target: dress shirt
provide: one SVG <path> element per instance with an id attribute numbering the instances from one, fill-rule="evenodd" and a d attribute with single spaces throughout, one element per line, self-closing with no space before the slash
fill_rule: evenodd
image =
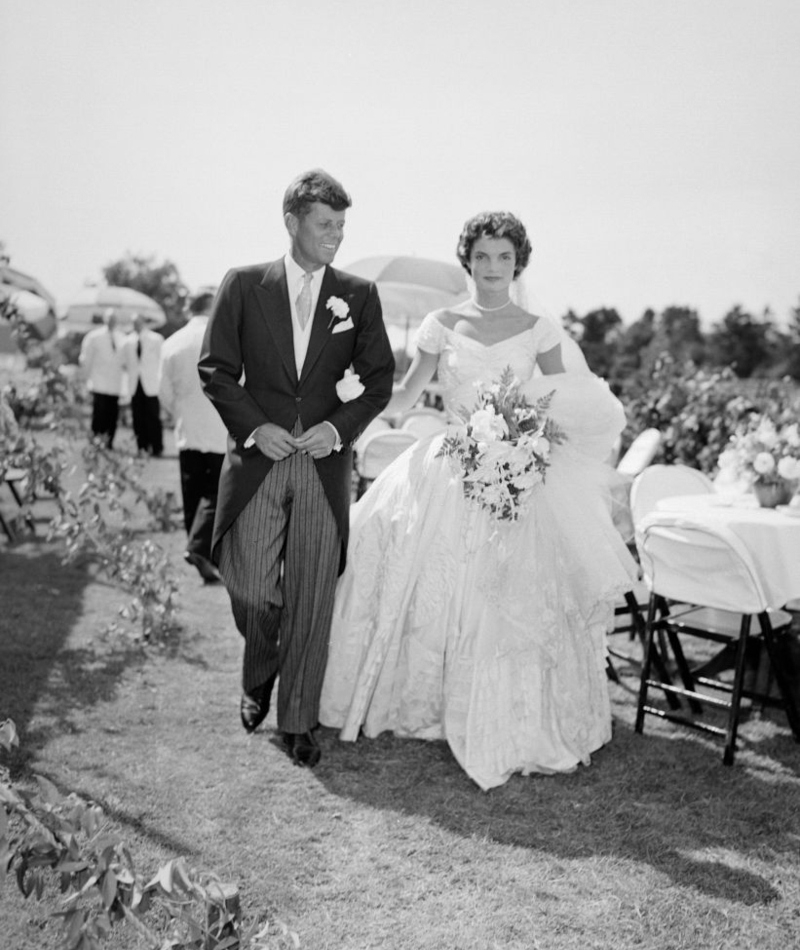
<path id="1" fill-rule="evenodd" d="M 321 267 L 314 271 L 311 276 L 311 305 L 310 316 L 305 327 L 301 327 L 297 312 L 297 299 L 303 287 L 305 276 L 307 272 L 300 267 L 289 252 L 284 258 L 291 311 L 295 360 L 298 378 L 301 376 L 302 368 L 307 352 L 316 308 L 319 298 L 322 280 L 326 269 Z"/>
<path id="2" fill-rule="evenodd" d="M 158 333 L 145 326 L 138 335 L 135 330 L 126 336 L 122 349 L 124 365 L 128 373 L 131 396 L 135 393 L 138 384 L 140 383 L 144 392 L 147 396 L 154 396 L 158 394 L 160 356 L 164 338 Z M 137 352 L 141 345 L 141 353 Z"/>
<path id="3" fill-rule="evenodd" d="M 121 392 L 123 377 L 122 339 L 115 333 L 110 332 L 107 327 L 103 326 L 88 332 L 82 341 L 79 362 L 86 375 L 88 387 L 94 393 L 119 396 Z"/>
<path id="4" fill-rule="evenodd" d="M 190 318 L 187 324 L 165 340 L 162 347 L 158 391 L 160 402 L 169 411 L 175 422 L 175 440 L 178 451 L 192 450 L 225 454 L 227 441 L 227 431 L 216 409 L 202 391 L 197 366 L 208 321 L 208 315 L 197 315 Z"/>

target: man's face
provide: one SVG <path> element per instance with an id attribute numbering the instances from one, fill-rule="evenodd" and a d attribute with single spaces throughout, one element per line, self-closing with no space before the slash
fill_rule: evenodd
<path id="1" fill-rule="evenodd" d="M 292 255 L 297 263 L 306 271 L 313 271 L 332 263 L 343 238 L 346 210 L 335 211 L 329 206 L 320 202 L 314 202 L 305 216 L 301 218 L 291 213 L 286 214 L 285 221 L 292 240 Z"/>

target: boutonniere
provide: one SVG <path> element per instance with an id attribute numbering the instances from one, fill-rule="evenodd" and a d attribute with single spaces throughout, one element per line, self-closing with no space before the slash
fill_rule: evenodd
<path id="1" fill-rule="evenodd" d="M 330 296 L 326 302 L 326 308 L 333 312 L 327 328 L 329 331 L 335 323 L 346 320 L 349 314 L 349 306 L 346 301 L 339 297 L 335 296 Z"/>
<path id="2" fill-rule="evenodd" d="M 341 402 L 345 403 L 357 398 L 366 390 L 360 380 L 360 376 L 351 369 L 346 369 L 343 378 L 336 383 L 336 393 Z"/>

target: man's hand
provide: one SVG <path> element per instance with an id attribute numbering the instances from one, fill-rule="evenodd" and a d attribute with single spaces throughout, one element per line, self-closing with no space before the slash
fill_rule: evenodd
<path id="1" fill-rule="evenodd" d="M 275 461 L 284 459 L 296 452 L 296 444 L 294 439 L 288 431 L 272 423 L 266 423 L 257 428 L 253 434 L 253 438 L 258 449 L 267 457 Z"/>
<path id="2" fill-rule="evenodd" d="M 316 459 L 327 457 L 333 450 L 336 440 L 336 433 L 333 426 L 323 422 L 309 428 L 298 438 L 293 440 L 297 450 L 305 453 Z"/>

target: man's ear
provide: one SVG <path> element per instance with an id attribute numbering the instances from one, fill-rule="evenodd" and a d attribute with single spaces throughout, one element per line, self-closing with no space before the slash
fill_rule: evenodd
<path id="1" fill-rule="evenodd" d="M 299 223 L 298 217 L 291 212 L 286 212 L 284 216 L 284 221 L 288 232 L 293 239 L 296 235 Z"/>

